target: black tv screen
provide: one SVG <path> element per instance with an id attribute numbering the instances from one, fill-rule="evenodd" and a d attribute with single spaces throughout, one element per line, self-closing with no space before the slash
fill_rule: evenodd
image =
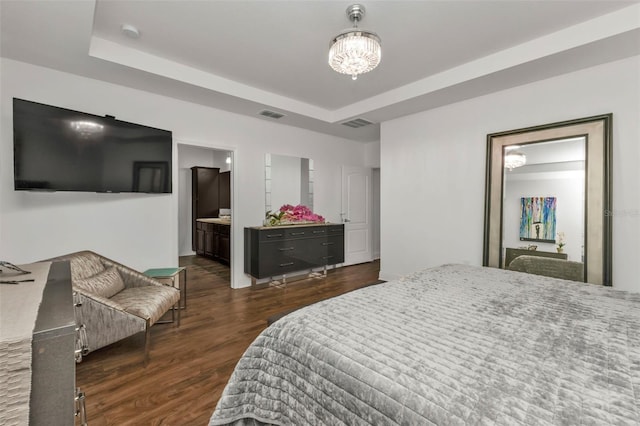
<path id="1" fill-rule="evenodd" d="M 104 117 L 14 98 L 13 104 L 14 154 L 14 181 L 16 190 L 165 193 L 171 193 L 172 132 L 117 120 L 109 116 Z"/>

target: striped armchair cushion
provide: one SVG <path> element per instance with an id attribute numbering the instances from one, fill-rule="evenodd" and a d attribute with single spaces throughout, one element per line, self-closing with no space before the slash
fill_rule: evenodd
<path id="1" fill-rule="evenodd" d="M 100 296 L 108 299 L 125 289 L 125 285 L 119 272 L 116 267 L 110 267 L 90 277 L 82 279 L 76 279 L 73 283 L 73 287 L 82 291 Z"/>

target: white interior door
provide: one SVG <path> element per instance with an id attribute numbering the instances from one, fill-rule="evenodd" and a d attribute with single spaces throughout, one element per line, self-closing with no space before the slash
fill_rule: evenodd
<path id="1" fill-rule="evenodd" d="M 345 226 L 345 265 L 349 265 L 373 261 L 372 253 L 372 168 L 349 166 L 342 166 L 342 220 Z"/>

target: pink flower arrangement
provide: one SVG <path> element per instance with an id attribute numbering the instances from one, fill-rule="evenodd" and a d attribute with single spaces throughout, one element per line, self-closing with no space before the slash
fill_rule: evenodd
<path id="1" fill-rule="evenodd" d="M 303 205 L 299 205 L 293 206 L 285 203 L 276 213 L 267 212 L 267 218 L 270 226 L 289 223 L 324 223 L 325 219 L 321 216 L 312 212 L 309 208 Z"/>
<path id="2" fill-rule="evenodd" d="M 286 204 L 280 208 L 280 212 L 284 212 L 283 219 L 284 221 L 299 222 L 301 221 L 310 222 L 322 223 L 326 220 L 321 216 L 312 212 L 307 206 L 301 205 L 294 206 Z"/>

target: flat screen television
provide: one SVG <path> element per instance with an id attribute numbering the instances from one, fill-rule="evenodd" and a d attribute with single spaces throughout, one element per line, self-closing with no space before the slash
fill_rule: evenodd
<path id="1" fill-rule="evenodd" d="M 13 98 L 14 159 L 14 181 L 16 190 L 60 191 L 158 193 L 171 193 L 172 132 L 118 120 L 109 116 L 104 117 L 20 99 Z"/>

